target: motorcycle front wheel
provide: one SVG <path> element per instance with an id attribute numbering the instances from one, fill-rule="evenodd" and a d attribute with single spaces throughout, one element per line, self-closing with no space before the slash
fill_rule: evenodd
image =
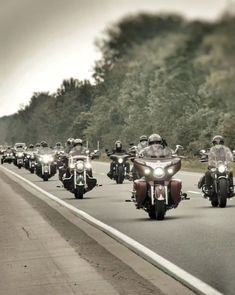
<path id="1" fill-rule="evenodd" d="M 83 199 L 84 191 L 84 186 L 78 186 L 74 191 L 74 195 L 76 199 Z"/>
<path id="2" fill-rule="evenodd" d="M 223 208 L 226 207 L 227 201 L 227 194 L 228 196 L 227 187 L 227 180 L 223 178 L 221 179 L 219 179 L 219 188 L 218 197 L 219 207 Z"/>
<path id="3" fill-rule="evenodd" d="M 154 205 L 151 205 L 149 210 L 148 212 L 150 219 L 152 219 L 163 220 L 165 216 L 166 210 L 165 201 L 160 201 L 156 200 Z"/>

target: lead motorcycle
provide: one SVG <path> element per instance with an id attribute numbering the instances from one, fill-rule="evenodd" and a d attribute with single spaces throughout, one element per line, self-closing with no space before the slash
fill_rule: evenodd
<path id="1" fill-rule="evenodd" d="M 182 184 L 181 180 L 172 177 L 181 169 L 181 157 L 176 154 L 179 149 L 183 149 L 179 144 L 171 158 L 162 158 L 158 157 L 144 158 L 136 158 L 132 159 L 134 168 L 140 178 L 135 180 L 134 181 L 133 197 L 137 209 L 142 209 L 146 211 L 151 219 L 163 220 L 167 211 L 177 207 L 182 199 L 188 199 L 186 194 L 182 194 Z"/>
<path id="2" fill-rule="evenodd" d="M 211 188 L 208 191 L 208 187 L 207 187 L 204 182 L 201 187 L 203 193 L 206 199 L 208 197 L 213 207 L 218 207 L 218 206 L 222 208 L 226 207 L 227 203 L 227 199 L 232 197 L 230 187 L 229 175 L 231 171 L 230 165 L 231 164 L 225 161 L 215 161 L 215 166 L 210 168 L 208 168 L 210 172 L 211 176 L 213 180 Z M 201 157 L 200 161 L 203 162 L 208 162 L 208 151 L 202 150 L 200 152 Z"/>
<path id="3" fill-rule="evenodd" d="M 77 199 L 83 199 L 84 194 L 89 191 L 93 189 L 96 185 L 97 184 L 97 180 L 92 176 L 92 169 L 89 152 L 88 150 L 86 155 L 82 155 L 70 156 L 68 160 L 68 166 L 67 170 L 65 174 L 62 178 L 62 182 L 63 182 L 65 188 L 71 191 Z"/>

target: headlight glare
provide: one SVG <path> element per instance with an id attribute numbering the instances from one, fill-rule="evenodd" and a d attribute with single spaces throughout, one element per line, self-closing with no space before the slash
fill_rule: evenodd
<path id="1" fill-rule="evenodd" d="M 224 173 L 226 169 L 225 165 L 219 165 L 218 168 L 218 170 L 220 173 Z"/>
<path id="2" fill-rule="evenodd" d="M 167 168 L 169 169 L 167 170 L 169 174 L 173 174 L 174 171 L 173 168 L 169 167 L 171 168 Z"/>
<path id="3" fill-rule="evenodd" d="M 165 173 L 163 168 L 159 167 L 154 170 L 154 175 L 157 177 L 163 177 Z"/>
<path id="4" fill-rule="evenodd" d="M 145 174 L 148 175 L 150 174 L 151 170 L 149 168 L 145 168 L 144 171 Z"/>
<path id="5" fill-rule="evenodd" d="M 123 163 L 123 159 L 121 158 L 119 158 L 118 161 L 118 163 L 121 163 L 119 164 Z"/>

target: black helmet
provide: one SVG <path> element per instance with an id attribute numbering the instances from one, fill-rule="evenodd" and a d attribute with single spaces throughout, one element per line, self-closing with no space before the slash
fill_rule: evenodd
<path id="1" fill-rule="evenodd" d="M 41 144 L 42 147 L 48 147 L 48 145 L 46 141 L 42 141 Z"/>
<path id="2" fill-rule="evenodd" d="M 33 149 L 31 148 L 34 148 L 34 146 L 35 145 L 31 144 L 30 143 L 29 148 Z"/>
<path id="3" fill-rule="evenodd" d="M 83 140 L 78 138 L 76 139 L 74 139 L 73 144 L 74 147 L 78 145 L 82 145 L 81 146 L 83 145 Z"/>
<path id="4" fill-rule="evenodd" d="M 141 135 L 143 136 L 140 136 L 139 140 L 140 142 L 144 141 L 148 141 L 148 139 L 146 135 Z"/>
<path id="5" fill-rule="evenodd" d="M 122 142 L 119 140 L 118 139 L 115 143 L 115 147 L 118 149 L 121 149 L 122 147 Z"/>
<path id="6" fill-rule="evenodd" d="M 223 145 L 224 143 L 224 139 L 221 135 L 217 135 L 213 137 L 212 142 L 213 145 L 219 145 L 219 144 Z"/>
<path id="7" fill-rule="evenodd" d="M 72 145 L 74 140 L 74 138 L 68 138 L 67 141 L 67 145 Z"/>
<path id="8" fill-rule="evenodd" d="M 148 143 L 149 145 L 156 144 L 162 144 L 162 137 L 158 134 L 151 134 L 148 139 Z"/>
<path id="9" fill-rule="evenodd" d="M 62 146 L 61 142 L 57 142 L 56 145 L 58 147 Z"/>

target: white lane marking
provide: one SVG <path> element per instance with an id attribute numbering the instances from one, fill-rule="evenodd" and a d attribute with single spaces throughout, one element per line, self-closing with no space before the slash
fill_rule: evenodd
<path id="1" fill-rule="evenodd" d="M 83 211 L 78 209 L 48 192 L 39 187 L 30 181 L 21 176 L 14 172 L 6 168 L 1 166 L 0 168 L 13 175 L 35 189 L 54 201 L 70 210 L 75 213 L 84 220 L 96 227 L 124 245 L 154 265 L 185 285 L 198 294 L 211 295 L 224 295 L 209 285 L 185 271 L 176 265 L 154 252 L 133 239 L 124 234 L 112 227 L 102 222 Z"/>
<path id="2" fill-rule="evenodd" d="M 186 191 L 189 193 L 195 194 L 202 195 L 202 193 L 197 191 Z"/>

